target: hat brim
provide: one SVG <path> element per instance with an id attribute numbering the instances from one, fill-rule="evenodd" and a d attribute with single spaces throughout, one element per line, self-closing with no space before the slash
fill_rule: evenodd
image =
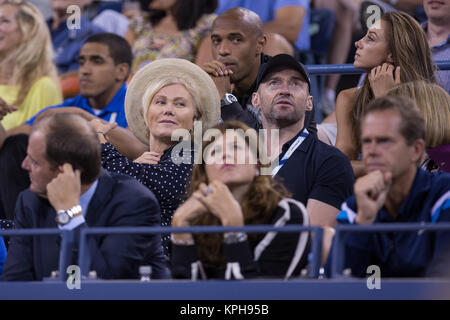
<path id="1" fill-rule="evenodd" d="M 257 89 L 259 88 L 260 84 L 264 82 L 267 75 L 271 73 L 274 69 L 282 67 L 298 71 L 302 76 L 310 89 L 311 86 L 309 74 L 305 66 L 291 56 L 287 54 L 280 54 L 270 58 L 266 63 L 262 64 L 257 75 L 256 88 Z"/>
<path id="2" fill-rule="evenodd" d="M 125 113 L 129 128 L 138 139 L 143 143 L 149 145 L 149 140 L 146 134 L 147 130 L 147 126 L 144 117 L 142 103 L 142 99 L 148 87 L 153 83 L 175 78 L 180 78 L 190 84 L 195 88 L 200 88 L 196 94 L 196 100 L 198 101 L 197 112 L 201 114 L 200 118 L 195 120 L 201 121 L 203 130 L 210 128 L 218 123 L 220 118 L 220 97 L 214 82 L 208 74 L 198 66 L 188 60 L 173 58 L 166 58 L 153 61 L 138 71 L 133 77 L 127 89 L 125 100 Z M 150 132 L 152 128 L 148 128 Z"/>

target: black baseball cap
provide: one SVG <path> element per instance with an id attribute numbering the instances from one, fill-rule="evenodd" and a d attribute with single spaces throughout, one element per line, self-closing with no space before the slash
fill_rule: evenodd
<path id="1" fill-rule="evenodd" d="M 309 91 L 311 86 L 310 79 L 308 72 L 303 64 L 298 61 L 290 55 L 286 54 L 279 54 L 271 58 L 265 63 L 260 66 L 256 82 L 256 90 L 258 89 L 260 84 L 264 79 L 274 68 L 281 67 L 287 67 L 288 69 L 292 69 L 297 71 L 303 76 L 305 80 L 308 83 Z"/>

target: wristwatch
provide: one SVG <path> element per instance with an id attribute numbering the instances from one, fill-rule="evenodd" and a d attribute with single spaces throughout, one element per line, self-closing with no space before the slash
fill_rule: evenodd
<path id="1" fill-rule="evenodd" d="M 228 93 L 227 92 L 221 100 L 221 107 L 230 105 L 231 104 L 238 101 L 236 97 L 232 94 Z"/>
<path id="2" fill-rule="evenodd" d="M 56 222 L 60 225 L 64 225 L 66 224 L 73 218 L 80 215 L 82 213 L 82 209 L 80 205 L 77 205 L 67 210 L 59 210 L 55 218 Z"/>

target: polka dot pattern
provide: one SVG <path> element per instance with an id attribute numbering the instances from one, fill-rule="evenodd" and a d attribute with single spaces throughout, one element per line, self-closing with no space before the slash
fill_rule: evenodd
<path id="1" fill-rule="evenodd" d="M 171 154 L 174 147 L 167 149 L 161 157 L 160 161 L 157 165 L 139 164 L 121 154 L 112 144 L 104 143 L 102 146 L 102 167 L 109 171 L 128 175 L 136 179 L 151 190 L 155 195 L 160 205 L 161 211 L 161 226 L 170 226 L 173 214 L 178 207 L 184 200 L 187 185 L 190 181 L 193 166 L 192 164 L 193 154 L 191 150 L 180 154 L 172 156 Z M 162 238 L 164 251 L 167 256 L 170 256 L 170 235 L 164 234 Z"/>
<path id="2" fill-rule="evenodd" d="M 14 222 L 9 220 L 4 219 L 0 219 L 0 230 L 4 230 L 13 229 L 14 227 Z"/>

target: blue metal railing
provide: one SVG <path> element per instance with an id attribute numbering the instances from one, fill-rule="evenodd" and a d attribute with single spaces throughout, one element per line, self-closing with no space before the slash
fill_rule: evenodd
<path id="1" fill-rule="evenodd" d="M 119 234 L 146 234 L 169 233 L 196 233 L 237 232 L 239 231 L 251 233 L 264 232 L 313 232 L 314 236 L 310 253 L 308 276 L 313 279 L 318 277 L 321 262 L 323 230 L 321 227 L 313 226 L 291 225 L 279 227 L 264 225 L 257 225 L 253 226 L 233 227 L 209 226 L 185 227 L 181 228 L 163 227 L 118 227 L 84 228 L 80 230 L 79 262 L 78 262 L 83 275 L 87 276 L 89 272 L 90 258 L 89 251 L 87 247 L 87 237 L 92 235 Z M 345 247 L 344 246 L 343 235 L 348 232 L 377 232 L 382 233 L 396 231 L 401 232 L 422 230 L 427 232 L 446 231 L 450 231 L 450 223 L 383 223 L 365 226 L 361 225 L 338 225 L 335 230 L 334 242 L 335 244 L 332 254 L 331 277 L 335 278 L 341 275 L 344 263 L 343 260 Z M 62 237 L 61 242 L 60 254 L 59 275 L 58 280 L 65 281 L 64 277 L 66 269 L 69 264 L 73 245 L 73 231 L 54 229 L 15 229 L 13 230 L 0 230 L 0 236 L 28 236 L 59 235 Z"/>
<path id="2" fill-rule="evenodd" d="M 382 223 L 370 225 L 340 225 L 335 228 L 334 243 L 335 245 L 332 253 L 331 277 L 335 278 L 340 276 L 342 272 L 344 262 L 343 259 L 345 252 L 343 237 L 343 234 L 347 232 L 372 232 L 383 233 L 395 231 L 397 232 L 408 231 L 416 231 L 420 230 L 429 231 L 450 231 L 450 223 L 443 222 L 439 223 Z"/>
<path id="3" fill-rule="evenodd" d="M 87 246 L 87 236 L 93 235 L 116 234 L 146 234 L 169 233 L 212 233 L 235 232 L 245 232 L 249 233 L 268 232 L 301 232 L 306 231 L 314 233 L 311 254 L 309 264 L 308 276 L 314 278 L 318 278 L 321 261 L 323 230 L 321 227 L 313 226 L 291 225 L 278 227 L 266 225 L 255 225 L 253 226 L 233 227 L 211 226 L 182 227 L 178 228 L 168 227 L 114 227 L 92 228 L 83 228 L 80 232 L 80 240 L 79 259 L 78 264 L 81 269 L 82 275 L 87 276 L 89 272 L 89 268 L 91 260 Z"/>
<path id="4" fill-rule="evenodd" d="M 305 65 L 310 75 L 334 74 L 360 74 L 366 72 L 360 69 L 356 69 L 352 64 L 322 64 L 320 65 Z M 450 61 L 446 60 L 441 61 L 436 61 L 435 64 L 439 70 L 450 70 Z"/>

